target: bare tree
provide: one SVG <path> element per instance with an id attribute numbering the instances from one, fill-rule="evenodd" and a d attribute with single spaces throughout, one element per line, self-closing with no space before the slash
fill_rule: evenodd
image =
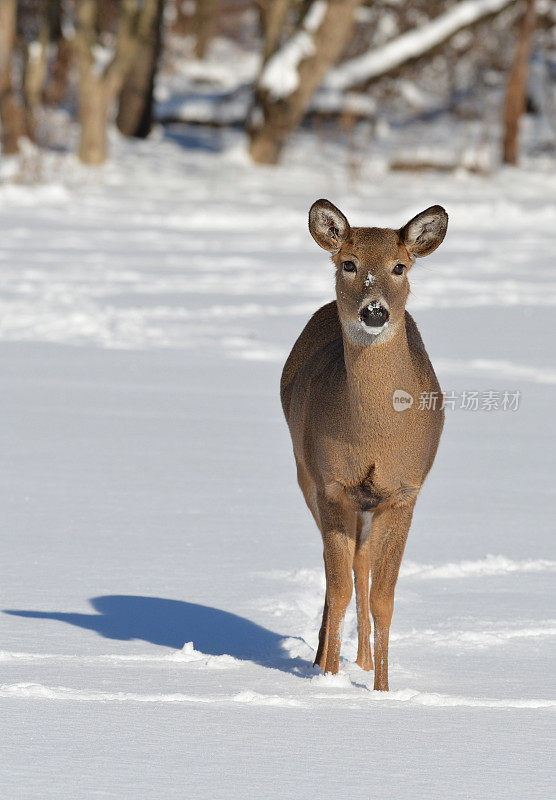
<path id="1" fill-rule="evenodd" d="M 250 155 L 256 163 L 276 163 L 287 138 L 302 119 L 314 93 L 332 64 L 339 58 L 349 40 L 354 20 L 354 12 L 362 0 L 313 0 L 292 36 L 270 56 L 262 68 L 256 87 L 256 102 L 249 119 Z"/>
<path id="2" fill-rule="evenodd" d="M 320 86 L 334 99 L 350 89 L 368 85 L 373 81 L 397 72 L 406 65 L 434 54 L 458 33 L 495 16 L 514 4 L 517 0 L 461 0 L 419 27 L 407 30 L 383 44 L 344 61 L 337 67 L 333 66 L 350 40 L 354 13 L 359 3 L 339 0 L 312 0 L 293 35 L 280 44 L 290 5 L 286 0 L 278 0 L 263 7 L 262 17 L 265 36 L 265 56 L 256 87 L 256 101 L 248 122 L 251 155 L 256 162 L 273 163 L 277 161 L 284 142 L 302 118 L 316 89 Z"/>
<path id="3" fill-rule="evenodd" d="M 17 10 L 17 0 L 0 0 L 0 111 L 2 151 L 6 154 L 16 154 L 20 148 L 18 142 L 23 133 L 24 129 L 22 108 L 13 87 L 12 78 L 12 67 L 16 36 Z"/>
<path id="4" fill-rule="evenodd" d="M 164 7 L 164 0 L 157 0 L 157 14 L 146 16 L 142 21 L 146 28 L 139 26 L 138 33 L 138 43 L 134 60 L 120 94 L 119 107 L 116 122 L 118 128 L 125 135 L 134 137 L 145 138 L 150 132 L 152 124 L 153 98 L 155 78 L 162 46 L 162 22 Z"/>
<path id="5" fill-rule="evenodd" d="M 138 31 L 149 28 L 158 11 L 158 0 L 122 0 L 113 56 L 106 58 L 106 51 L 98 45 L 97 24 L 100 4 L 99 0 L 79 0 L 75 40 L 79 78 L 79 93 L 81 133 L 78 153 L 81 160 L 88 164 L 100 164 L 107 158 L 107 123 L 110 110 L 122 87 L 134 60 L 139 42 Z M 104 60 L 109 62 L 104 66 Z"/>
<path id="6" fill-rule="evenodd" d="M 526 6 L 519 26 L 518 39 L 513 62 L 507 84 L 504 115 L 504 124 L 503 161 L 508 164 L 515 165 L 518 160 L 520 119 L 526 108 L 527 86 L 532 37 L 535 26 L 536 14 L 535 0 L 526 0 Z"/>

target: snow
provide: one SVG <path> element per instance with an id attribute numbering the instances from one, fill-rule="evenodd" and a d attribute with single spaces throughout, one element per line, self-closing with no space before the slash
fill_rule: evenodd
<path id="1" fill-rule="evenodd" d="M 389 72 L 402 64 L 427 52 L 450 37 L 463 27 L 502 10 L 515 0 L 462 0 L 420 28 L 413 29 L 370 51 L 346 61 L 334 69 L 325 80 L 325 87 L 338 91 L 345 90 Z"/>
<path id="2" fill-rule="evenodd" d="M 114 57 L 114 48 L 97 43 L 92 46 L 93 66 L 93 74 L 98 78 L 103 78 L 109 65 Z"/>
<path id="3" fill-rule="evenodd" d="M 135 144 L 111 136 L 112 163 L 89 171 L 64 154 L 45 157 L 41 184 L 0 184 L 0 345 L 1 461 L 3 500 L 0 679 L 2 795 L 20 800 L 283 797 L 341 796 L 364 800 L 377 794 L 401 798 L 506 798 L 509 791 L 540 799 L 552 793 L 554 606 L 554 357 L 556 283 L 550 269 L 556 244 L 555 174 L 542 163 L 493 175 L 389 173 L 367 160 L 356 180 L 349 177 L 341 150 L 300 134 L 278 169 L 250 167 L 238 137 L 183 128 Z M 357 636 L 354 605 L 345 619 L 340 675 L 323 677 L 312 667 L 324 594 L 321 541 L 296 485 L 291 446 L 277 393 L 283 359 L 311 312 L 333 296 L 333 270 L 307 231 L 307 210 L 317 197 L 327 197 L 345 212 L 352 225 L 400 226 L 424 208 L 440 202 L 451 216 L 443 246 L 412 268 L 410 305 L 445 390 L 522 391 L 518 412 L 449 410 L 438 457 L 417 504 L 399 581 L 391 633 L 390 694 L 373 692 L 373 675 L 356 667 Z"/>
<path id="4" fill-rule="evenodd" d="M 38 40 L 34 40 L 29 44 L 27 48 L 28 56 L 30 61 L 38 62 L 41 58 L 43 53 L 43 49 L 44 45 Z"/>
<path id="5" fill-rule="evenodd" d="M 415 577 L 422 579 L 437 578 L 447 579 L 452 578 L 459 578 L 482 575 L 501 575 L 516 572 L 556 572 L 556 561 L 544 559 L 528 559 L 517 561 L 501 556 L 489 554 L 483 559 L 472 561 L 463 561 L 456 563 L 449 563 L 437 566 L 406 562 L 402 566 L 400 575 Z"/>
<path id="6" fill-rule="evenodd" d="M 283 45 L 270 57 L 263 70 L 258 82 L 261 89 L 269 92 L 270 96 L 275 99 L 283 99 L 294 93 L 299 84 L 299 67 L 302 61 L 314 54 L 315 49 L 313 36 L 319 28 L 326 14 L 328 4 L 327 0 L 314 0 L 303 20 L 300 27 L 287 42 Z"/>
<path id="7" fill-rule="evenodd" d="M 374 284 L 375 280 L 376 282 L 376 277 L 369 271 L 365 280 L 365 287 L 369 287 Z"/>
<path id="8" fill-rule="evenodd" d="M 169 36 L 169 47 L 178 51 L 174 56 L 175 62 L 172 69 L 164 70 L 159 76 L 155 93 L 155 112 L 158 120 L 165 121 L 222 125 L 236 124 L 242 126 L 248 114 L 257 115 L 252 118 L 252 125 L 262 124 L 262 110 L 253 104 L 253 86 L 257 79 L 260 68 L 260 53 L 240 46 L 222 37 L 214 37 L 205 58 L 201 60 L 195 59 L 191 53 L 193 42 L 185 39 L 185 59 L 184 54 L 184 40 Z M 310 110 L 319 113 L 349 113 L 363 117 L 373 117 L 376 112 L 376 100 L 369 95 L 358 92 L 339 92 L 319 87 L 309 105 Z M 276 85 L 292 87 L 293 92 L 298 85 L 297 59 L 301 52 L 287 42 L 285 54 L 290 60 L 287 64 L 285 57 L 272 62 L 272 69 L 276 74 Z M 318 2 L 309 19 L 318 22 L 316 11 L 323 8 Z M 301 31 L 301 40 L 311 50 L 307 32 Z"/>
<path id="9" fill-rule="evenodd" d="M 260 53 L 244 49 L 224 37 L 216 36 L 211 42 L 206 57 L 201 60 L 195 59 L 192 54 L 194 43 L 191 37 L 173 37 L 169 34 L 167 47 L 173 54 L 171 61 L 174 68 L 162 71 L 155 89 L 157 119 L 189 122 L 223 124 L 243 124 L 252 103 L 252 88 L 260 67 Z"/>

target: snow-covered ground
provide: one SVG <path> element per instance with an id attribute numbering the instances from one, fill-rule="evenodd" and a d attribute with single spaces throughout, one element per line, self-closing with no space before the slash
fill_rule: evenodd
<path id="1" fill-rule="evenodd" d="M 0 632 L 1 796 L 18 800 L 208 798 L 464 798 L 549 797 L 554 783 L 550 770 L 554 712 L 554 478 L 556 367 L 554 359 L 556 214 L 554 164 L 501 172 L 492 178 L 383 172 L 371 161 L 352 181 L 342 152 L 300 136 L 280 168 L 252 168 L 235 138 L 183 128 L 143 143 L 112 142 L 116 160 L 102 170 L 87 172 L 66 156 L 51 156 L 41 185 L 0 185 L 0 404 L 3 525 Z M 418 502 L 398 588 L 392 629 L 390 694 L 372 692 L 372 677 L 355 666 L 356 640 L 354 610 L 347 615 L 340 675 L 323 678 L 312 667 L 323 594 L 320 539 L 296 485 L 290 443 L 277 396 L 281 362 L 309 314 L 332 296 L 332 270 L 306 230 L 307 208 L 320 195 L 333 200 L 355 224 L 399 225 L 430 204 L 442 203 L 451 215 L 448 236 L 440 249 L 413 269 L 411 306 L 445 391 L 520 393 L 518 410 L 449 410 L 438 459 Z"/>

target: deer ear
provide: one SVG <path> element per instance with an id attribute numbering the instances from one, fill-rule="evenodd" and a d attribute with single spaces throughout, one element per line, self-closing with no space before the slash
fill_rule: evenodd
<path id="1" fill-rule="evenodd" d="M 346 218 L 342 212 L 326 199 L 320 199 L 313 204 L 309 212 L 309 229 L 311 234 L 319 246 L 335 254 L 339 251 L 343 243 L 347 238 L 350 231 L 350 227 Z"/>
<path id="2" fill-rule="evenodd" d="M 433 252 L 442 242 L 446 234 L 448 222 L 448 215 L 443 207 L 435 205 L 418 214 L 399 230 L 399 234 L 411 255 L 417 257 L 423 257 Z"/>

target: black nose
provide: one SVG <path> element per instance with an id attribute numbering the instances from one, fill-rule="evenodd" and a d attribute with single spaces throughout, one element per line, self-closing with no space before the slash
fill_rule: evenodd
<path id="1" fill-rule="evenodd" d="M 360 310 L 359 315 L 360 320 L 368 327 L 382 327 L 389 319 L 389 311 L 378 303 L 375 304 L 371 303 Z"/>

